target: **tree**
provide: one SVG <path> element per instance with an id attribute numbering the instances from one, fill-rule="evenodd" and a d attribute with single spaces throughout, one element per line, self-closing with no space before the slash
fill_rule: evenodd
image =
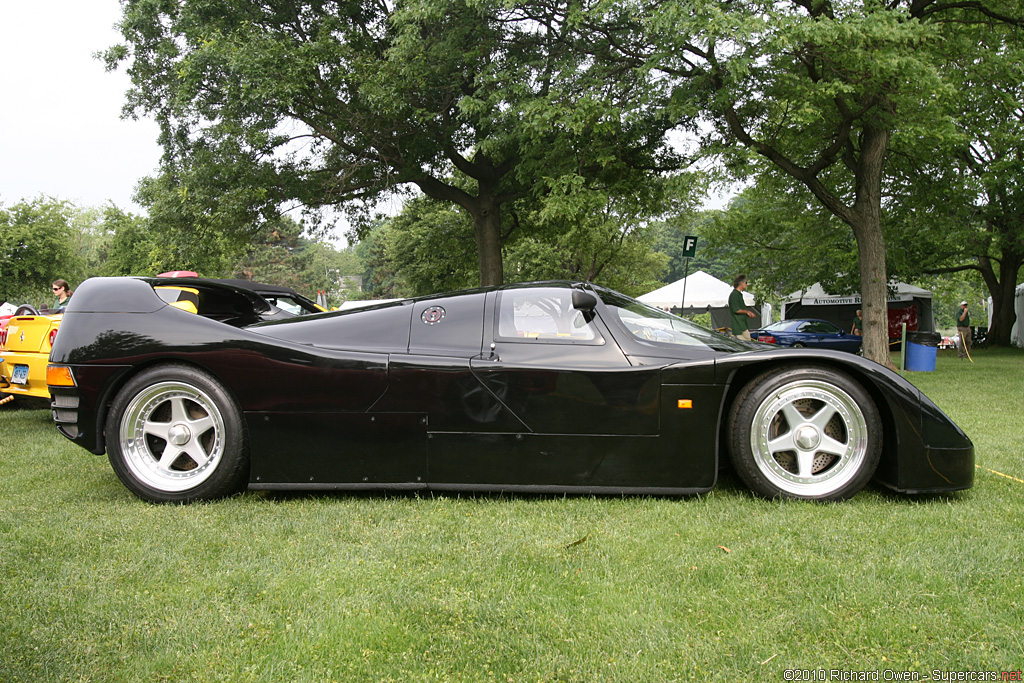
<path id="1" fill-rule="evenodd" d="M 269 222 L 263 226 L 262 234 L 251 240 L 231 270 L 232 277 L 291 287 L 298 289 L 303 287 L 300 274 L 305 265 L 301 256 L 304 246 L 302 238 L 303 225 L 285 215 L 276 220 Z"/>
<path id="2" fill-rule="evenodd" d="M 109 207 L 104 211 L 103 229 L 110 236 L 105 258 L 99 266 L 98 273 L 107 276 L 149 276 L 157 274 L 163 270 L 154 265 L 154 254 L 157 250 L 158 239 L 151 233 L 148 221 L 143 217 L 133 215 L 114 207 Z"/>
<path id="3" fill-rule="evenodd" d="M 694 212 L 687 211 L 652 226 L 654 235 L 653 248 L 667 259 L 666 269 L 661 279 L 662 283 L 671 283 L 697 271 L 703 271 L 723 281 L 730 282 L 740 272 L 753 273 L 754 269 L 745 264 L 754 260 L 744 262 L 742 247 L 746 242 L 739 231 L 733 236 L 731 224 L 726 236 L 721 236 L 715 228 L 726 224 L 719 210 Z M 686 236 L 696 236 L 698 240 L 696 255 L 688 260 L 683 255 Z M 744 228 L 745 224 L 741 222 L 734 227 Z M 758 259 L 757 263 L 763 263 L 763 259 Z"/>
<path id="4" fill-rule="evenodd" d="M 133 84 L 126 113 L 152 114 L 159 121 L 165 154 L 158 195 L 169 209 L 152 214 L 200 235 L 194 244 L 205 244 L 213 230 L 247 238 L 254 226 L 271 219 L 282 205 L 295 202 L 309 208 L 367 206 L 382 195 L 413 185 L 430 198 L 457 205 L 472 217 L 480 283 L 502 282 L 501 245 L 510 229 L 501 223 L 506 203 L 529 196 L 539 200 L 583 188 L 578 179 L 600 178 L 606 187 L 622 193 L 640 187 L 648 172 L 680 166 L 662 135 L 668 122 L 634 92 L 640 81 L 620 64 L 590 64 L 575 29 L 580 9 L 576 0 L 512 3 L 494 0 L 424 0 L 391 4 L 369 0 L 300 0 L 288 3 L 257 3 L 246 0 L 126 0 L 120 28 L 126 41 L 105 51 L 109 69 L 126 62 Z"/>
<path id="5" fill-rule="evenodd" d="M 1020 41 L 1020 30 L 1003 22 L 991 22 L 983 26 L 944 31 L 947 60 L 944 74 L 954 90 L 939 101 L 956 123 L 956 135 L 896 140 L 891 187 L 893 221 L 900 225 L 896 253 L 904 257 L 904 268 L 913 272 L 926 274 L 965 273 L 982 279 L 992 299 L 992 322 L 988 336 L 988 344 L 1008 346 L 1015 318 L 1014 291 L 1024 260 L 1024 194 L 1018 184 L 1024 168 L 1024 48 Z M 963 292 L 951 300 L 969 299 L 970 282 L 962 283 Z"/>
<path id="6" fill-rule="evenodd" d="M 791 186 L 787 179 L 767 171 L 759 176 L 754 184 L 735 197 L 727 208 L 709 220 L 704 230 L 710 252 L 724 251 L 730 254 L 737 267 L 747 273 L 760 290 L 782 295 L 820 282 L 827 291 L 835 293 L 856 292 L 859 284 L 856 243 L 848 227 L 817 203 L 804 188 Z"/>
<path id="7" fill-rule="evenodd" d="M 599 192 L 588 195 L 598 202 L 591 207 L 573 206 L 563 216 L 553 210 L 553 202 L 545 203 L 546 213 L 539 204 L 521 200 L 504 208 L 510 214 L 503 220 L 517 227 L 503 243 L 504 282 L 547 280 L 582 280 L 596 282 L 627 293 L 641 294 L 654 287 L 665 260 L 652 246 L 651 229 L 636 217 L 627 214 L 628 203 L 620 201 L 610 206 L 597 199 Z M 399 274 L 405 292 L 413 296 L 471 287 L 476 277 L 472 220 L 463 213 L 435 200 L 420 198 L 407 203 L 400 215 L 386 222 L 383 233 L 384 249 L 378 262 Z"/>
<path id="8" fill-rule="evenodd" d="M 9 207 L 0 206 L 0 302 L 7 301 L 15 304 L 28 303 L 38 306 L 48 306 L 52 301 L 50 285 L 56 278 L 68 279 L 74 285 L 82 269 L 77 253 L 77 235 L 71 226 L 75 212 L 73 205 L 66 201 L 44 197 L 21 201 Z"/>
<path id="9" fill-rule="evenodd" d="M 979 23 L 1017 24 L 1021 15 L 1016 0 L 950 3 L 933 0 L 850 1 L 842 0 L 751 1 L 722 3 L 715 0 L 658 1 L 609 2 L 603 22 L 594 25 L 593 51 L 604 59 L 618 58 L 649 66 L 662 84 L 666 110 L 689 124 L 706 117 L 711 127 L 704 136 L 704 150 L 721 154 L 730 172 L 741 177 L 758 168 L 750 156 L 755 154 L 807 189 L 823 207 L 850 227 L 857 244 L 865 326 L 864 356 L 891 367 L 886 336 L 887 267 L 883 222 L 883 178 L 893 135 L 914 137 L 916 132 L 952 128 L 951 120 L 929 102 L 947 87 L 941 70 L 945 62 L 940 24 L 949 21 L 948 30 Z"/>
<path id="10" fill-rule="evenodd" d="M 191 186 L 172 170 L 166 170 L 157 177 L 142 179 L 136 193 L 136 200 L 148 208 L 149 217 L 142 228 L 148 237 L 148 244 L 134 243 L 132 248 L 137 250 L 138 261 L 125 263 L 126 268 L 147 268 L 148 274 L 179 270 L 189 270 L 213 277 L 226 275 L 267 223 L 278 219 L 280 214 L 267 212 L 260 217 L 241 210 L 239 200 L 231 198 L 233 190 L 220 184 L 215 185 L 192 177 L 196 184 Z M 140 240 L 143 236 L 133 230 L 132 240 Z M 203 171 L 216 172 L 203 167 Z"/>
<path id="11" fill-rule="evenodd" d="M 243 253 L 239 257 L 231 272 L 232 277 L 291 287 L 314 299 L 316 291 L 324 290 L 327 294 L 329 304 L 336 305 L 346 299 L 344 277 L 361 275 L 362 268 L 352 250 L 339 251 L 327 243 L 313 241 L 303 236 L 305 229 L 301 223 L 287 216 L 281 217 L 264 225 L 262 234 L 251 241 Z"/>
<path id="12" fill-rule="evenodd" d="M 328 306 L 338 306 L 344 301 L 359 297 L 364 268 L 353 247 L 339 249 L 327 242 L 302 239 L 301 244 L 299 281 L 303 283 L 305 293 L 323 290 L 326 294 Z"/>
<path id="13" fill-rule="evenodd" d="M 388 221 L 384 237 L 385 249 L 391 263 L 410 295 L 421 295 L 456 290 L 474 286 L 478 280 L 473 220 L 445 203 L 422 197 L 406 203 L 399 215 Z"/>

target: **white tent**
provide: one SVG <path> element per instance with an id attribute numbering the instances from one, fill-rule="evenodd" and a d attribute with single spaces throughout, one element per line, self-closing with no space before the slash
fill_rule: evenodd
<path id="1" fill-rule="evenodd" d="M 862 296 L 858 293 L 847 295 L 830 295 L 826 293 L 820 283 L 816 283 L 807 288 L 792 293 L 783 300 L 783 312 L 790 305 L 796 303 L 803 305 L 860 305 Z M 918 298 L 932 300 L 932 292 L 904 283 L 898 282 L 890 284 L 889 302 L 910 302 Z"/>
<path id="2" fill-rule="evenodd" d="M 720 327 L 728 325 L 728 299 L 733 289 L 731 285 L 716 278 L 703 271 L 697 271 L 689 276 L 638 297 L 639 301 L 663 310 L 682 309 L 683 314 L 711 313 L 713 327 Z M 762 310 L 762 321 L 756 318 L 750 319 L 753 330 L 770 321 L 770 307 L 766 310 Z M 758 310 L 755 304 L 755 297 L 750 292 L 742 292 L 745 305 L 753 310 Z M 684 304 L 684 284 L 685 286 L 685 307 Z"/>
<path id="3" fill-rule="evenodd" d="M 791 293 L 782 301 L 782 319 L 817 318 L 828 320 L 848 330 L 857 308 L 861 307 L 861 295 L 857 293 L 846 295 L 828 295 L 819 282 L 805 289 Z M 894 310 L 915 308 L 919 331 L 934 331 L 934 322 L 932 304 L 933 295 L 930 291 L 901 282 L 890 283 L 888 305 L 890 312 L 890 323 L 894 318 Z"/>

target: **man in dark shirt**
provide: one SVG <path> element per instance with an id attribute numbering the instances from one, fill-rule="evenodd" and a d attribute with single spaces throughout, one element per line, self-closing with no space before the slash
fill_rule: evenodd
<path id="1" fill-rule="evenodd" d="M 971 324 L 967 301 L 961 301 L 960 306 L 955 315 L 956 317 L 957 330 L 960 343 L 958 345 L 958 358 L 968 357 L 968 353 L 971 347 L 972 339 L 972 335 Z"/>
<path id="2" fill-rule="evenodd" d="M 732 333 L 736 338 L 751 341 L 748 325 L 747 317 L 752 318 L 756 317 L 756 313 L 746 308 L 742 294 L 747 288 L 748 283 L 745 275 L 741 274 L 734 279 L 733 290 L 729 295 L 730 323 Z"/>

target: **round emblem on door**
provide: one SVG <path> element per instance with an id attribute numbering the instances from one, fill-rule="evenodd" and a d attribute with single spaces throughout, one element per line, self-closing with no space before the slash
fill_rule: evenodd
<path id="1" fill-rule="evenodd" d="M 445 315 L 445 309 L 439 306 L 431 306 L 422 313 L 421 318 L 424 323 L 428 325 L 435 325 L 442 321 Z"/>

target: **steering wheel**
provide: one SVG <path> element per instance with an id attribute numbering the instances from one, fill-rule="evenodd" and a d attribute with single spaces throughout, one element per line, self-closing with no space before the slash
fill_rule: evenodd
<path id="1" fill-rule="evenodd" d="M 19 306 L 16 310 L 14 315 L 20 316 L 21 315 L 39 315 L 39 311 L 34 307 L 28 304 L 24 304 Z"/>

